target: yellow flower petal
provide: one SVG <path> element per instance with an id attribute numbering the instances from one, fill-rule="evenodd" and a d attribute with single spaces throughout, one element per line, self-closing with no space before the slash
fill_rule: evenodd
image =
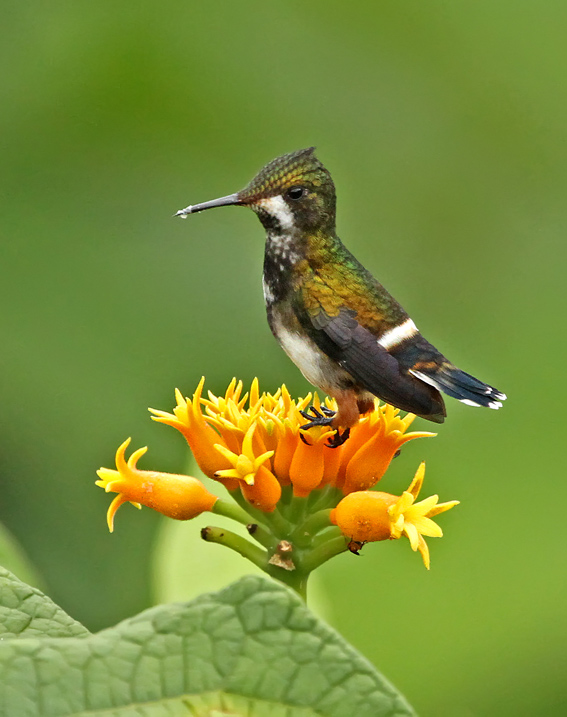
<path id="1" fill-rule="evenodd" d="M 412 506 L 414 501 L 414 497 L 407 491 L 405 491 L 396 503 L 391 509 L 391 515 L 394 516 L 402 515 Z"/>
<path id="2" fill-rule="evenodd" d="M 129 500 L 122 495 L 118 494 L 114 498 L 109 507 L 107 513 L 107 523 L 110 533 L 112 533 L 114 529 L 114 517 L 119 507 Z"/>
<path id="3" fill-rule="evenodd" d="M 242 444 L 242 453 L 237 453 L 233 452 L 220 444 L 214 444 L 216 449 L 232 466 L 235 472 L 216 471 L 213 477 L 234 477 L 249 485 L 253 485 L 255 480 L 255 475 L 261 466 L 273 455 L 274 451 L 268 451 L 256 456 L 254 452 L 254 446 L 253 437 L 257 424 L 253 423 L 248 430 L 243 439 Z"/>
<path id="4" fill-rule="evenodd" d="M 416 551 L 418 547 L 419 543 L 419 533 L 415 525 L 409 522 L 404 522 L 404 526 L 403 531 L 409 539 L 412 550 Z"/>
<path id="5" fill-rule="evenodd" d="M 425 566 L 428 571 L 430 568 L 430 557 L 428 545 L 420 534 L 419 539 L 418 550 L 422 557 Z"/>
<path id="6" fill-rule="evenodd" d="M 459 501 L 451 501 L 437 504 L 433 509 L 428 512 L 428 517 L 433 517 L 439 514 L 447 511 L 459 504 Z"/>
<path id="7" fill-rule="evenodd" d="M 417 499 L 423 483 L 425 471 L 425 462 L 422 462 L 418 468 L 414 477 L 407 491 L 412 494 Z"/>
<path id="8" fill-rule="evenodd" d="M 438 495 L 434 495 L 417 503 L 414 503 L 412 507 L 412 512 L 413 512 L 425 515 L 437 505 L 438 501 Z"/>
<path id="9" fill-rule="evenodd" d="M 410 521 L 415 527 L 419 534 L 431 537 L 442 537 L 443 533 L 440 526 L 428 517 L 418 517 Z M 408 518 L 406 524 L 411 520 Z"/>

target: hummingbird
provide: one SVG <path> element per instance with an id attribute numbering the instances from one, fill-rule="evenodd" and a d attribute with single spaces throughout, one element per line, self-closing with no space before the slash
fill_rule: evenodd
<path id="1" fill-rule="evenodd" d="M 505 394 L 459 369 L 422 336 L 416 325 L 403 308 L 342 243 L 336 232 L 336 191 L 331 175 L 315 155 L 314 146 L 278 157 L 263 167 L 243 190 L 220 198 L 186 207 L 173 216 L 183 217 L 212 208 L 233 205 L 249 207 L 256 213 L 266 232 L 263 278 L 263 289 L 268 321 L 272 332 L 283 349 L 309 382 L 336 400 L 337 412 L 322 405 L 319 410 L 312 406 L 304 415 L 308 422 L 301 427 L 306 430 L 316 425 L 330 426 L 336 430 L 327 445 L 337 447 L 347 440 L 350 430 L 363 414 L 373 410 L 375 396 L 400 409 L 437 423 L 444 422 L 446 411 L 441 392 L 468 405 L 499 409 L 506 398 Z"/>

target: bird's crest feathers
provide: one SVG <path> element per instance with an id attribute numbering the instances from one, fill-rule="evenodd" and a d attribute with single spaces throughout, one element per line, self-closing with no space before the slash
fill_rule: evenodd
<path id="1" fill-rule="evenodd" d="M 323 187 L 332 187 L 334 194 L 334 186 L 330 174 L 314 154 L 315 147 L 309 147 L 278 157 L 263 167 L 247 186 L 238 195 L 243 202 L 252 202 L 261 198 L 282 195 L 289 188 L 296 185 L 306 186 L 309 188 L 317 190 Z"/>

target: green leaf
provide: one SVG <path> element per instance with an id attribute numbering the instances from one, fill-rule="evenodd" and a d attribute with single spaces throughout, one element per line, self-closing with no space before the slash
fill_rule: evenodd
<path id="1" fill-rule="evenodd" d="M 414 714 L 404 698 L 333 630 L 313 615 L 294 592 L 266 578 L 248 576 L 218 593 L 204 595 L 192 602 L 157 606 L 98 634 L 69 637 L 20 637 L 0 641 L 0 702 L 5 714 L 21 717 L 60 717 L 87 714 L 110 717 L 140 717 L 192 715 L 200 717 L 222 715 L 254 717 L 309 717 L 313 715 L 333 717 L 400 717 Z"/>
<path id="2" fill-rule="evenodd" d="M 70 637 L 91 634 L 84 626 L 74 620 L 40 591 L 22 582 L 15 576 L 5 569 L 0 567 L 0 639 L 4 642 L 11 638 L 20 637 Z"/>

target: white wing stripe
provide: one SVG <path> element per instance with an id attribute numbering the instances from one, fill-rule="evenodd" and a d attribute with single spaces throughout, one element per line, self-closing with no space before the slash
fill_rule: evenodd
<path id="1" fill-rule="evenodd" d="M 412 319 L 409 318 L 401 324 L 388 331 L 376 342 L 381 346 L 387 350 L 401 343 L 405 340 L 410 338 L 418 333 L 418 329 Z"/>

